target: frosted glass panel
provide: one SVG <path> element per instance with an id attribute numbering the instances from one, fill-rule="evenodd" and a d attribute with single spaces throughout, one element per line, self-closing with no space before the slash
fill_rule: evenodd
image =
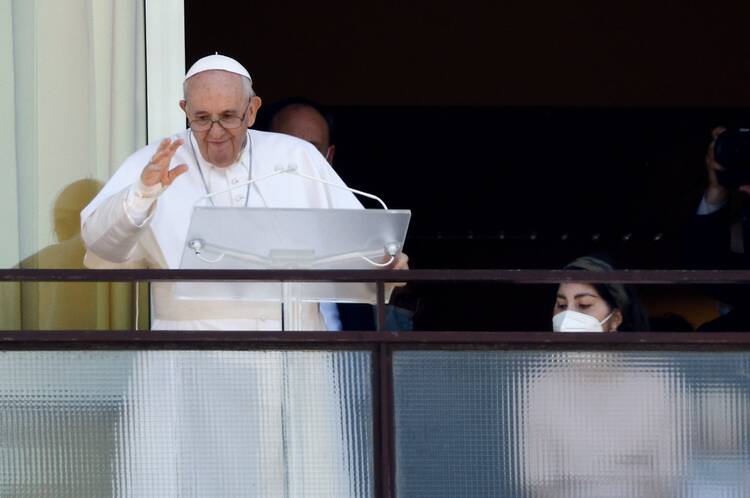
<path id="1" fill-rule="evenodd" d="M 371 366 L 370 352 L 281 351 L 41 351 L 0 353 L 0 496 L 100 498 L 110 496 L 145 497 L 365 497 L 373 495 L 373 448 Z"/>
<path id="2" fill-rule="evenodd" d="M 750 352 L 549 352 L 529 351 L 397 351 L 394 356 L 396 451 L 396 481 L 398 497 L 545 497 L 650 498 L 671 497 L 750 497 Z"/>

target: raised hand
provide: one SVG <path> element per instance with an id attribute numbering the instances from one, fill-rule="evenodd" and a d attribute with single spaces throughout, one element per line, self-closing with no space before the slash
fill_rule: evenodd
<path id="1" fill-rule="evenodd" d="M 176 178 L 188 170 L 188 165 L 182 164 L 176 166 L 170 170 L 169 167 L 171 160 L 179 147 L 183 144 L 183 140 L 180 139 L 173 141 L 166 137 L 160 144 L 157 150 L 143 170 L 141 176 L 142 183 L 146 186 L 151 186 L 160 184 L 165 188 L 169 186 Z"/>

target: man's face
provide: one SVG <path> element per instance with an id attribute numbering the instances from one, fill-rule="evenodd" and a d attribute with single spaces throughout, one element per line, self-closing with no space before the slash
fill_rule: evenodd
<path id="1" fill-rule="evenodd" d="M 274 117 L 271 124 L 271 131 L 287 134 L 309 142 L 317 148 L 330 164 L 333 162 L 334 149 L 330 142 L 328 124 L 320 113 L 313 108 L 307 105 L 297 104 L 292 104 L 279 111 Z"/>
<path id="2" fill-rule="evenodd" d="M 215 120 L 232 117 L 245 117 L 243 122 L 238 128 L 226 129 L 218 122 L 213 123 L 210 129 L 203 131 L 192 130 L 201 153 L 206 160 L 217 167 L 226 167 L 236 162 L 246 139 L 246 129 L 254 123 L 257 111 L 260 106 L 260 100 L 257 96 L 248 100 L 243 88 L 241 76 L 226 71 L 215 70 L 199 73 L 189 79 L 186 91 L 186 100 L 180 103 L 189 120 L 206 119 Z"/>

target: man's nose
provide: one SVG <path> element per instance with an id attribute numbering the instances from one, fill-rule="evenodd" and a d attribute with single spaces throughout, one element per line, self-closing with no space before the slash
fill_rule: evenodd
<path id="1" fill-rule="evenodd" d="M 208 131 L 208 133 L 210 136 L 218 138 L 218 137 L 222 136 L 225 132 L 224 128 L 223 128 L 218 120 L 213 122 L 212 123 L 212 124 Z"/>

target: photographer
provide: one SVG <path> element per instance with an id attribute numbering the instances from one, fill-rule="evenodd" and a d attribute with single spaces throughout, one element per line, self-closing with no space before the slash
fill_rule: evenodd
<path id="1" fill-rule="evenodd" d="M 750 134 L 747 130 L 718 127 L 712 130 L 711 139 L 705 158 L 708 183 L 689 232 L 689 251 L 692 261 L 697 267 L 707 269 L 750 269 L 750 251 L 744 250 L 750 246 L 750 224 L 748 220 L 750 185 L 750 149 L 748 140 Z M 750 287 L 721 285 L 708 288 L 711 295 L 725 305 L 722 316 L 701 326 L 699 330 L 711 331 L 750 330 L 750 313 L 745 309 L 750 301 Z"/>

